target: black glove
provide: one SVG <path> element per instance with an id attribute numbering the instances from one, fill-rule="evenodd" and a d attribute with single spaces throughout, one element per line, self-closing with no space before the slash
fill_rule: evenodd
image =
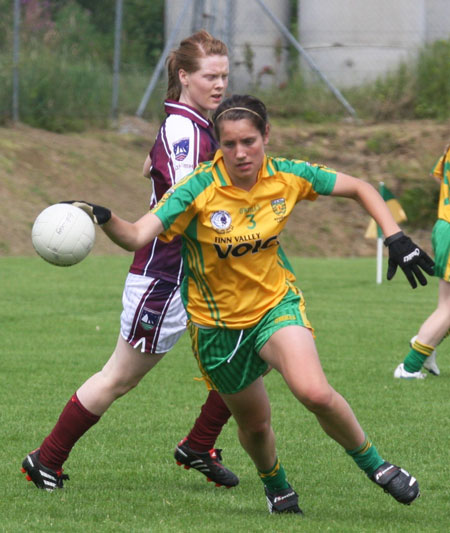
<path id="1" fill-rule="evenodd" d="M 104 207 L 98 205 L 83 201 L 64 201 L 59 203 L 64 203 L 71 204 L 81 209 L 87 213 L 95 224 L 102 225 L 109 221 L 111 217 L 111 211 Z"/>
<path id="2" fill-rule="evenodd" d="M 420 269 L 423 269 L 428 275 L 433 275 L 434 271 L 434 262 L 429 256 L 408 237 L 403 232 L 399 232 L 387 238 L 384 243 L 389 249 L 389 255 L 387 276 L 387 280 L 391 280 L 394 276 L 399 265 L 413 289 L 417 287 L 416 277 L 419 282 L 423 286 L 427 284 L 427 280 Z"/>

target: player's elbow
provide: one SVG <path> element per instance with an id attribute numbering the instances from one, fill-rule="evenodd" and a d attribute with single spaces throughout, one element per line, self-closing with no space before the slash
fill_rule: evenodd
<path id="1" fill-rule="evenodd" d="M 144 163 L 142 171 L 144 177 L 146 178 L 150 178 L 151 160 L 149 156 L 148 155 Z"/>
<path id="2" fill-rule="evenodd" d="M 125 244 L 121 244 L 122 248 L 127 251 L 130 252 L 134 252 L 141 248 L 135 244 L 131 244 L 127 243 Z"/>

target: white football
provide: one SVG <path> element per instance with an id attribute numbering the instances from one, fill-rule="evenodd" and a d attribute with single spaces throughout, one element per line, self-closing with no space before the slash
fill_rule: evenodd
<path id="1" fill-rule="evenodd" d="M 32 230 L 32 243 L 37 253 L 48 262 L 60 266 L 69 266 L 79 263 L 90 253 L 95 241 L 95 226 L 88 214 L 81 209 L 70 204 L 58 203 L 48 207 L 39 214 L 34 223 Z"/>

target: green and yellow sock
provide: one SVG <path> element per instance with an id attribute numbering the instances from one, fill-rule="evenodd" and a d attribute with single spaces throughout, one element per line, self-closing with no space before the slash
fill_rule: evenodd
<path id="1" fill-rule="evenodd" d="M 384 463 L 384 461 L 379 454 L 375 446 L 371 442 L 370 440 L 366 438 L 363 444 L 356 448 L 352 450 L 346 450 L 346 453 L 351 456 L 356 463 L 358 467 L 366 473 L 370 477 L 375 471 L 380 466 Z"/>
<path id="2" fill-rule="evenodd" d="M 427 357 L 431 356 L 432 353 L 435 347 L 431 346 L 421 343 L 416 339 L 412 345 L 410 351 L 407 355 L 404 360 L 404 367 L 407 372 L 414 373 L 420 371 Z"/>
<path id="3" fill-rule="evenodd" d="M 269 490 L 270 492 L 274 492 L 285 489 L 289 487 L 287 480 L 285 471 L 278 458 L 277 458 L 275 463 L 273 467 L 268 471 L 258 471 L 258 475 L 264 484 Z"/>

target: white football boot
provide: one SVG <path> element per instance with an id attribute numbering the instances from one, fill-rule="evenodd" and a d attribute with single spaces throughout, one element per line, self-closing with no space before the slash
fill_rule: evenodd
<path id="1" fill-rule="evenodd" d="M 405 370 L 404 368 L 404 364 L 402 363 L 397 366 L 397 367 L 394 372 L 394 378 L 403 379 L 410 379 L 408 380 L 417 379 L 424 379 L 426 378 L 426 374 L 421 372 L 420 371 L 411 373 Z"/>

